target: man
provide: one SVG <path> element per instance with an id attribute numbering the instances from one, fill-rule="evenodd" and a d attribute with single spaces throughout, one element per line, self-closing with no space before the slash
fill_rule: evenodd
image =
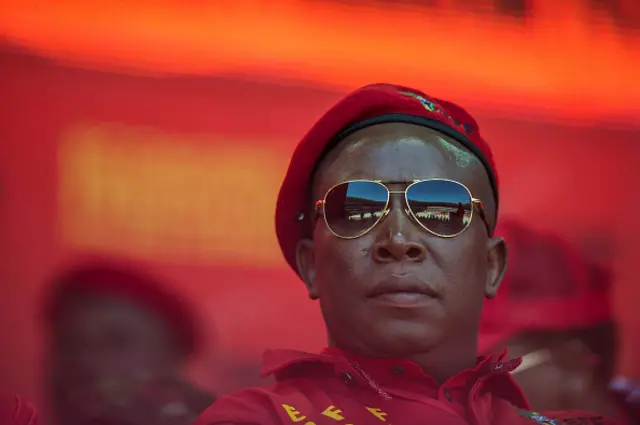
<path id="1" fill-rule="evenodd" d="M 188 306 L 176 295 L 165 289 L 157 279 L 126 265 L 107 260 L 100 260 L 78 266 L 61 274 L 54 281 L 47 299 L 44 318 L 51 338 L 48 365 L 48 392 L 52 402 L 55 423 L 62 425 L 102 424 L 107 425 L 152 424 L 189 424 L 213 401 L 213 397 L 195 388 L 181 377 L 181 367 L 195 349 L 197 341 L 197 326 Z"/>
<path id="2" fill-rule="evenodd" d="M 611 271 L 601 265 L 587 262 L 575 247 L 555 235 L 536 232 L 513 220 L 503 220 L 496 232 L 506 240 L 510 248 L 509 270 L 503 282 L 500 297 L 486 303 L 481 322 L 479 350 L 484 354 L 509 348 L 509 355 L 523 357 L 523 364 L 511 374 L 521 386 L 531 404 L 536 408 L 544 410 L 585 409 L 607 416 L 617 418 L 620 423 L 640 423 L 640 418 L 630 402 L 614 392 L 611 387 L 617 352 L 617 329 L 611 307 L 610 294 L 613 277 Z"/>
<path id="3" fill-rule="evenodd" d="M 586 413 L 563 412 L 545 415 L 528 411 L 528 405 L 509 373 L 520 361 L 505 361 L 504 354 L 476 359 L 478 329 L 484 298 L 494 298 L 506 266 L 506 246 L 502 239 L 492 237 L 498 211 L 498 182 L 490 148 L 480 136 L 478 125 L 462 108 L 406 87 L 381 84 L 363 87 L 339 102 L 318 121 L 296 148 L 280 191 L 276 209 L 276 231 L 284 257 L 304 282 L 310 299 L 319 301 L 327 329 L 329 348 L 318 354 L 274 350 L 265 354 L 263 374 L 276 376 L 275 386 L 242 390 L 219 400 L 196 421 L 197 425 L 230 424 L 373 424 L 378 423 L 452 425 L 472 424 L 495 425 L 573 423 L 611 423 Z M 465 213 L 461 220 L 455 217 L 461 203 Z"/>
<path id="4" fill-rule="evenodd" d="M 9 396 L 0 394 L 0 424 L 5 425 L 37 425 L 38 423 L 36 411 L 33 405 L 27 402 L 21 396 Z"/>

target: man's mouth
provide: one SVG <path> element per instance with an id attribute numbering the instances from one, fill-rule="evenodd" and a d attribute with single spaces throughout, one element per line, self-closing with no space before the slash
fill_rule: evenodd
<path id="1" fill-rule="evenodd" d="M 372 293 L 371 298 L 384 303 L 404 307 L 419 306 L 433 301 L 439 299 L 439 294 L 429 285 L 412 281 L 413 282 L 404 282 L 400 280 L 393 280 L 379 284 Z"/>
<path id="2" fill-rule="evenodd" d="M 422 293 L 414 292 L 386 292 L 375 296 L 374 298 L 383 302 L 392 304 L 396 304 L 399 306 L 409 306 L 421 304 L 431 301 L 436 298 Z"/>

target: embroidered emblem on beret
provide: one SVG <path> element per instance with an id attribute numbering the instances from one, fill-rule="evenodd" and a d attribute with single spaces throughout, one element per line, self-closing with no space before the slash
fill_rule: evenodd
<path id="1" fill-rule="evenodd" d="M 423 96 L 416 93 L 405 91 L 400 91 L 399 93 L 406 96 L 410 97 L 419 101 L 425 109 L 429 111 L 440 115 L 453 124 L 454 127 L 461 127 L 467 135 L 473 133 L 473 127 L 468 124 L 463 122 L 459 122 L 456 118 L 452 117 L 449 113 L 436 103 L 428 99 Z"/>
<path id="2" fill-rule="evenodd" d="M 439 108 L 438 107 L 437 109 L 435 104 L 424 97 L 415 93 L 401 91 L 400 93 L 404 95 L 412 97 L 417 100 L 421 102 L 421 103 L 428 111 L 433 112 L 439 112 Z"/>

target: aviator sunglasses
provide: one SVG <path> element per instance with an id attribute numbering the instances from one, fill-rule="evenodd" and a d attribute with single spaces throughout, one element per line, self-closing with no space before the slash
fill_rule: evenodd
<path id="1" fill-rule="evenodd" d="M 358 180 L 342 182 L 330 188 L 323 199 L 315 203 L 316 217 L 323 216 L 327 228 L 336 236 L 343 239 L 355 239 L 368 233 L 389 214 L 391 194 L 404 194 L 406 208 L 405 213 L 427 231 L 438 237 L 451 238 L 459 235 L 468 228 L 473 217 L 474 209 L 478 212 L 490 235 L 481 200 L 472 197 L 470 190 L 462 184 L 452 180 L 438 178 L 434 179 L 407 181 L 388 181 Z M 402 186 L 406 186 L 405 190 L 390 190 L 389 186 Z"/>

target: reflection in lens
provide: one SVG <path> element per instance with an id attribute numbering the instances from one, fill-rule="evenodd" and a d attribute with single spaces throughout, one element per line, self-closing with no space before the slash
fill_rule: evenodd
<path id="1" fill-rule="evenodd" d="M 336 234 L 343 237 L 357 237 L 372 228 L 382 217 L 388 200 L 388 192 L 385 186 L 375 182 L 359 181 L 339 184 L 330 190 L 325 198 L 324 213 L 328 227 Z"/>
<path id="2" fill-rule="evenodd" d="M 469 225 L 472 215 L 472 205 L 470 193 L 464 186 L 456 182 L 444 180 L 430 180 L 416 183 L 408 187 L 406 195 L 408 204 L 416 219 L 425 227 L 435 233 L 444 236 L 451 236 L 460 233 Z"/>

